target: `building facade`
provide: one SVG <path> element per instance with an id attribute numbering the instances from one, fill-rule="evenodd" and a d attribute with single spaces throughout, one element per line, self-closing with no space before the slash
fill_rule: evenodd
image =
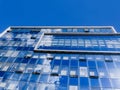
<path id="1" fill-rule="evenodd" d="M 6 29 L 0 36 L 0 90 L 120 90 L 120 34 L 111 26 L 13 26 Z"/>

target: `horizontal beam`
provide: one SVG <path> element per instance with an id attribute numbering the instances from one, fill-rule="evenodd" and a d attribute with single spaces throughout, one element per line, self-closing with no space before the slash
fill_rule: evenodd
<path id="1" fill-rule="evenodd" d="M 88 35 L 97 36 L 95 35 L 100 36 L 119 36 L 120 34 L 120 33 L 85 33 L 73 32 L 63 32 L 65 33 L 59 32 L 61 33 L 44 33 L 44 35 L 79 35 L 90 36 Z"/>
<path id="2" fill-rule="evenodd" d="M 52 50 L 46 49 L 48 50 L 44 49 L 35 49 L 34 52 L 39 52 L 52 53 L 70 53 L 75 54 L 73 53 L 78 54 L 109 54 L 116 55 L 120 55 L 120 52 L 116 51 L 94 51 L 80 50 Z"/>
<path id="3" fill-rule="evenodd" d="M 11 29 L 33 29 L 46 28 L 111 28 L 112 30 L 113 26 L 10 26 Z"/>

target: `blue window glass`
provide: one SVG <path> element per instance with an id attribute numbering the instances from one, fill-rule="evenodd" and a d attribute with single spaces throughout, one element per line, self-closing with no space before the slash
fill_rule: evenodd
<path id="1" fill-rule="evenodd" d="M 37 59 L 34 59 L 32 58 L 29 63 L 31 64 L 35 64 L 37 61 Z"/>
<path id="2" fill-rule="evenodd" d="M 49 81 L 48 79 L 48 83 L 52 84 L 56 84 L 55 85 L 59 83 L 59 77 L 57 76 L 50 76 Z"/>
<path id="3" fill-rule="evenodd" d="M 60 71 L 62 72 L 60 74 L 63 76 L 67 76 L 69 71 L 69 67 L 67 66 L 61 66 Z"/>
<path id="4" fill-rule="evenodd" d="M 0 62 L 6 62 L 8 58 L 6 57 L 2 57 L 0 60 Z"/>
<path id="5" fill-rule="evenodd" d="M 0 71 L 0 77 L 3 77 L 5 73 L 4 71 Z"/>
<path id="6" fill-rule="evenodd" d="M 104 61 L 97 61 L 97 65 L 99 69 L 104 68 L 105 69 L 106 68 L 105 65 Z"/>
<path id="7" fill-rule="evenodd" d="M 49 75 L 47 74 L 42 74 L 40 77 L 39 82 L 42 83 L 47 83 L 48 81 Z"/>
<path id="8" fill-rule="evenodd" d="M 89 87 L 89 83 L 88 78 L 84 77 L 81 77 L 80 80 L 80 88 L 88 88 Z"/>
<path id="9" fill-rule="evenodd" d="M 59 86 L 55 89 L 60 90 L 67 90 L 67 87 L 63 86 Z"/>
<path id="10" fill-rule="evenodd" d="M 27 85 L 27 89 L 30 90 L 36 90 L 36 84 L 34 83 L 30 83 Z"/>
<path id="11" fill-rule="evenodd" d="M 10 79 L 13 74 L 12 72 L 6 72 L 3 78 L 3 81 Z M 3 73 L 2 72 L 2 74 L 3 74 Z"/>
<path id="12" fill-rule="evenodd" d="M 106 65 L 108 69 L 114 69 L 115 67 L 113 62 L 106 62 Z"/>
<path id="13" fill-rule="evenodd" d="M 16 58 L 15 63 L 21 63 L 23 59 L 24 58 Z"/>
<path id="14" fill-rule="evenodd" d="M 67 86 L 68 82 L 68 76 L 61 76 L 60 79 L 60 85 L 63 86 Z"/>
<path id="15" fill-rule="evenodd" d="M 62 60 L 62 65 L 69 66 L 69 60 Z"/>
<path id="16" fill-rule="evenodd" d="M 111 79 L 112 84 L 113 88 L 119 88 L 120 90 L 120 79 Z"/>
<path id="17" fill-rule="evenodd" d="M 109 76 L 108 71 L 104 68 L 100 68 L 99 70 L 98 68 L 99 77 L 103 78 L 102 77 L 108 78 Z"/>
<path id="18" fill-rule="evenodd" d="M 32 74 L 32 76 L 31 76 L 29 81 L 32 82 L 38 82 L 39 75 L 36 75 Z"/>
<path id="19" fill-rule="evenodd" d="M 21 74 L 14 73 L 12 77 L 10 78 L 13 80 L 19 80 L 19 79 L 21 75 Z"/>
<path id="20" fill-rule="evenodd" d="M 21 63 L 27 63 L 31 60 L 26 58 L 24 59 L 23 59 Z"/>
<path id="21" fill-rule="evenodd" d="M 99 80 L 98 78 L 92 78 L 90 79 L 91 87 L 100 87 Z"/>
<path id="22" fill-rule="evenodd" d="M 78 67 L 78 60 L 71 60 L 70 65 L 71 63 L 71 67 Z"/>
<path id="23" fill-rule="evenodd" d="M 61 60 L 54 60 L 54 65 L 60 65 L 61 64 Z"/>
<path id="24" fill-rule="evenodd" d="M 112 87 L 109 79 L 107 78 L 101 78 L 100 80 L 103 88 L 111 88 Z"/>
<path id="25" fill-rule="evenodd" d="M 69 70 L 70 76 L 71 77 L 76 77 L 74 78 L 78 77 L 78 68 L 76 67 L 70 67 L 70 72 Z"/>
<path id="26" fill-rule="evenodd" d="M 56 65 L 53 65 L 52 72 L 53 73 L 54 73 L 58 74 L 59 72 L 60 66 Z"/>
<path id="27" fill-rule="evenodd" d="M 96 69 L 89 69 L 89 76 L 92 78 L 98 78 L 98 73 Z"/>
<path id="28" fill-rule="evenodd" d="M 115 65 L 118 67 L 116 68 L 120 68 L 120 62 L 115 62 Z"/>
<path id="29" fill-rule="evenodd" d="M 25 73 L 32 73 L 34 69 L 35 66 L 31 64 L 28 64 L 26 68 Z"/>
<path id="30" fill-rule="evenodd" d="M 23 47 L 17 47 L 16 51 L 17 50 L 23 50 Z"/>
<path id="31" fill-rule="evenodd" d="M 38 64 L 43 64 L 44 60 L 40 59 L 39 59 L 37 63 Z"/>
<path id="32" fill-rule="evenodd" d="M 95 61 L 88 61 L 88 68 L 96 68 L 96 64 Z"/>
<path id="33" fill-rule="evenodd" d="M 24 73 L 21 78 L 21 81 L 28 81 L 30 74 L 26 73 Z"/>
<path id="34" fill-rule="evenodd" d="M 17 70 L 19 64 L 15 63 L 9 67 L 8 70 L 9 71 L 13 72 Z"/>
<path id="35" fill-rule="evenodd" d="M 105 61 L 108 62 L 113 62 L 113 61 L 110 55 L 106 56 L 108 55 L 105 56 Z"/>
<path id="36" fill-rule="evenodd" d="M 84 67 L 88 66 L 87 65 L 87 62 L 81 62 L 80 60 L 79 65 L 79 66 Z"/>
<path id="37" fill-rule="evenodd" d="M 78 78 L 70 77 L 69 80 L 69 85 L 76 85 L 77 87 L 78 83 Z"/>
<path id="38" fill-rule="evenodd" d="M 7 60 L 8 63 L 12 63 L 13 62 L 15 58 L 12 57 Z"/>

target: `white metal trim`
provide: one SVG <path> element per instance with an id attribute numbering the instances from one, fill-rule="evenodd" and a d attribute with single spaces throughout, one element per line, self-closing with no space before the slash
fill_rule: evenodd
<path id="1" fill-rule="evenodd" d="M 3 31 L 0 35 L 0 38 L 8 31 L 12 29 L 9 27 Z"/>
<path id="2" fill-rule="evenodd" d="M 41 36 L 34 49 L 37 50 L 38 47 L 40 42 L 41 42 L 42 39 L 44 35 L 44 34 L 43 32 Z"/>
<path id="3" fill-rule="evenodd" d="M 62 53 L 60 52 L 65 53 L 90 53 L 93 54 L 91 53 L 96 54 L 120 54 L 120 52 L 118 51 L 95 51 L 81 50 L 61 50 L 55 49 L 57 50 L 45 49 L 34 49 L 35 52 L 51 52 L 55 53 L 53 52 L 58 53 Z"/>
<path id="4" fill-rule="evenodd" d="M 113 28 L 113 26 L 9 26 L 12 28 L 37 28 L 35 29 L 40 28 Z"/>
<path id="5" fill-rule="evenodd" d="M 19 29 L 23 29 L 21 28 L 30 29 L 35 29 L 48 28 L 57 28 L 55 29 L 62 28 L 76 28 L 74 29 L 81 28 L 89 28 L 87 29 L 94 28 L 98 28 L 96 29 L 105 28 L 111 28 L 113 33 L 117 33 L 113 26 L 10 26 L 11 30 L 12 28 Z"/>
<path id="6" fill-rule="evenodd" d="M 113 26 L 111 27 L 114 33 L 118 33 L 117 32 Z"/>

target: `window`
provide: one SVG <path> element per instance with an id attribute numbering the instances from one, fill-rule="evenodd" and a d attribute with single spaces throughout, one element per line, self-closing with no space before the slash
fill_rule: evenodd
<path id="1" fill-rule="evenodd" d="M 112 58 L 109 56 L 105 56 L 105 62 L 113 62 Z"/>
<path id="2" fill-rule="evenodd" d="M 59 56 L 55 56 L 56 61 L 57 60 L 60 60 L 62 58 Z"/>
<path id="3" fill-rule="evenodd" d="M 47 83 L 48 81 L 49 75 L 47 74 L 41 74 L 39 81 L 41 83 Z"/>
<path id="4" fill-rule="evenodd" d="M 21 74 L 16 73 L 15 72 L 11 78 L 13 80 L 14 80 L 18 81 L 20 78 Z"/>
<path id="5" fill-rule="evenodd" d="M 26 69 L 25 72 L 26 73 L 32 73 L 34 68 L 35 67 L 31 64 L 28 64 Z"/>
<path id="6" fill-rule="evenodd" d="M 78 83 L 78 78 L 76 78 L 70 77 L 69 80 L 69 85 L 76 85 L 77 87 Z"/>
<path id="7" fill-rule="evenodd" d="M 61 61 L 62 60 L 54 60 L 54 65 L 59 65 L 60 67 Z"/>
<path id="8" fill-rule="evenodd" d="M 7 70 L 11 64 L 9 63 L 8 63 L 4 65 L 3 66 L 1 70 L 3 71 L 7 71 Z"/>
<path id="9" fill-rule="evenodd" d="M 48 83 L 52 84 L 59 83 L 59 76 L 50 76 Z"/>
<path id="10" fill-rule="evenodd" d="M 78 90 L 78 86 L 74 86 L 70 85 L 69 88 L 69 90 Z"/>
<path id="11" fill-rule="evenodd" d="M 99 79 L 95 78 L 92 78 L 90 79 L 91 87 L 100 87 L 99 83 Z"/>
<path id="12" fill-rule="evenodd" d="M 105 65 L 104 61 L 97 61 L 97 65 L 98 69 L 104 68 L 105 69 L 106 68 Z"/>
<path id="13" fill-rule="evenodd" d="M 7 51 L 5 56 L 8 57 L 10 57 L 13 52 L 14 51 Z"/>
<path id="14" fill-rule="evenodd" d="M 44 66 L 43 69 L 43 73 L 50 73 L 51 71 L 51 66 Z"/>
<path id="15" fill-rule="evenodd" d="M 83 67 L 87 67 L 87 62 L 81 62 L 80 60 L 79 65 L 79 66 Z"/>
<path id="16" fill-rule="evenodd" d="M 61 75 L 66 76 L 64 75 L 68 75 L 68 67 L 66 66 L 62 66 L 61 71 Z"/>
<path id="17" fill-rule="evenodd" d="M 18 73 L 23 73 L 25 71 L 26 65 L 27 64 L 20 64 L 17 70 L 15 71 Z"/>
<path id="18" fill-rule="evenodd" d="M 40 74 L 42 69 L 42 65 L 36 65 L 34 69 L 34 74 Z"/>
<path id="19" fill-rule="evenodd" d="M 1 82 L 0 85 L 0 87 L 5 88 L 6 87 L 6 83 L 5 82 Z"/>
<path id="20" fill-rule="evenodd" d="M 70 71 L 70 77 L 78 77 L 78 72 L 77 68 L 71 68 Z"/>
<path id="21" fill-rule="evenodd" d="M 36 58 L 36 59 L 40 56 L 38 54 L 34 54 L 32 58 Z"/>
<path id="22" fill-rule="evenodd" d="M 27 58 L 31 58 L 32 56 L 32 54 L 28 54 L 24 57 Z"/>
<path id="23" fill-rule="evenodd" d="M 88 61 L 88 68 L 96 68 L 96 64 L 95 61 Z"/>
<path id="24" fill-rule="evenodd" d="M 120 90 L 120 79 L 111 79 L 112 84 L 113 88 L 119 88 Z"/>
<path id="25" fill-rule="evenodd" d="M 109 76 L 109 75 L 106 69 L 104 68 L 100 68 L 102 69 L 98 69 L 99 77 L 101 78 L 105 77 L 103 78 L 108 78 Z"/>
<path id="26" fill-rule="evenodd" d="M 54 66 L 52 70 L 52 73 L 58 73 L 59 69 L 59 66 Z"/>
<path id="27" fill-rule="evenodd" d="M 111 86 L 111 84 L 109 78 L 100 78 L 101 83 L 103 88 L 110 88 Z"/>
<path id="28" fill-rule="evenodd" d="M 48 54 L 47 57 L 48 60 L 53 60 L 54 56 L 53 58 L 53 55 Z"/>
<path id="29" fill-rule="evenodd" d="M 89 32 L 89 29 L 84 29 L 84 32 Z"/>
<path id="30" fill-rule="evenodd" d="M 37 79 L 38 81 L 39 75 L 32 74 L 32 75 L 29 81 L 32 82 L 38 82 Z"/>
<path id="31" fill-rule="evenodd" d="M 80 67 L 80 77 L 88 77 L 88 72 L 87 67 Z"/>
<path id="32" fill-rule="evenodd" d="M 78 67 L 78 61 L 76 60 L 71 60 L 70 65 L 72 67 Z"/>
<path id="33" fill-rule="evenodd" d="M 24 73 L 21 78 L 21 81 L 28 81 L 30 74 L 28 73 Z"/>
<path id="34" fill-rule="evenodd" d="M 19 51 L 14 51 L 14 53 L 12 53 L 11 57 L 17 57 L 17 56 L 19 53 Z"/>
<path id="35" fill-rule="evenodd" d="M 98 78 L 98 74 L 96 69 L 89 69 L 89 74 L 90 78 Z"/>
<path id="36" fill-rule="evenodd" d="M 0 77 L 4 77 L 2 76 L 6 73 L 4 71 L 0 71 Z"/>
<path id="37" fill-rule="evenodd" d="M 29 62 L 29 64 L 36 64 L 37 60 L 38 59 L 32 58 L 31 58 Z"/>
<path id="38" fill-rule="evenodd" d="M 80 87 L 81 89 L 86 88 L 90 87 L 89 86 L 89 83 L 88 78 L 84 77 L 80 77 Z"/>
<path id="39" fill-rule="evenodd" d="M 63 60 L 68 60 L 69 58 L 70 57 L 64 56 L 63 55 Z"/>
<path id="40" fill-rule="evenodd" d="M 104 56 L 102 55 L 94 55 L 95 59 L 101 61 L 99 60 L 103 61 L 104 60 Z"/>
<path id="41" fill-rule="evenodd" d="M 69 62 L 71 61 L 68 60 L 62 60 L 62 65 L 67 66 L 69 66 Z"/>
<path id="42" fill-rule="evenodd" d="M 17 85 L 18 83 L 14 81 L 9 81 L 7 87 L 8 90 L 11 90 L 9 89 L 13 90 L 17 89 Z"/>
<path id="43" fill-rule="evenodd" d="M 61 76 L 59 81 L 60 85 L 60 86 L 64 86 L 67 87 L 68 83 L 68 76 Z"/>
<path id="44" fill-rule="evenodd" d="M 111 58 L 112 56 L 113 61 L 120 62 L 120 56 L 116 55 L 112 55 Z"/>
<path id="45" fill-rule="evenodd" d="M 86 60 L 85 56 L 81 56 L 83 55 L 79 56 L 79 61 L 86 61 Z"/>

